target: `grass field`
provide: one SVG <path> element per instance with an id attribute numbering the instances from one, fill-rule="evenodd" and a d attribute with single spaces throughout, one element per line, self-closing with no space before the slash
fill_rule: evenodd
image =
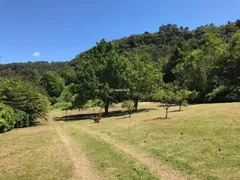
<path id="1" fill-rule="evenodd" d="M 240 103 L 210 104 L 192 105 L 185 108 L 181 112 L 177 112 L 177 107 L 170 108 L 169 119 L 165 120 L 160 117 L 164 117 L 164 109 L 160 107 L 158 103 L 140 103 L 140 109 L 138 113 L 134 113 L 131 118 L 117 105 L 111 109 L 111 116 L 103 118 L 99 124 L 94 124 L 89 114 L 97 112 L 99 108 L 84 110 L 86 111 L 72 111 L 68 112 L 69 117 L 63 117 L 66 113 L 62 111 L 52 111 L 49 116 L 49 121 L 38 126 L 34 127 L 15 130 L 0 135 L 0 179 L 120 179 L 225 179 L 240 179 Z"/>

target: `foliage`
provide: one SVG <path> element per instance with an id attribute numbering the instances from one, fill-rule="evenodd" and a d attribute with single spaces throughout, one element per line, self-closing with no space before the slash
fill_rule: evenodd
<path id="1" fill-rule="evenodd" d="M 184 106 L 186 106 L 188 104 L 188 100 L 196 97 L 195 93 L 183 88 L 179 88 L 179 86 L 176 87 L 176 84 L 165 84 L 164 86 L 154 93 L 152 94 L 152 98 L 153 100 L 161 103 L 161 105 L 160 106 L 164 108 L 166 110 L 166 114 L 165 118 L 168 118 L 168 111 L 170 107 L 175 105 L 179 106 L 179 111 L 181 111 L 181 107 Z"/>
<path id="2" fill-rule="evenodd" d="M 96 100 L 88 100 L 86 104 L 85 103 L 83 107 L 86 108 L 90 108 L 100 106 L 100 107 L 104 107 L 104 105 L 103 101 L 99 99 L 94 99 Z"/>
<path id="3" fill-rule="evenodd" d="M 128 101 L 123 101 L 121 107 L 123 108 L 127 108 L 129 115 L 130 118 L 132 113 L 132 112 L 134 108 L 134 105 L 132 101 L 126 100 Z"/>
<path id="4" fill-rule="evenodd" d="M 185 89 L 193 92 L 189 98 L 191 103 L 239 101 L 240 70 L 240 32 L 239 19 L 235 22 L 230 22 L 221 26 L 216 26 L 213 24 L 202 26 L 190 31 L 188 27 L 179 27 L 174 24 L 161 25 L 158 31 L 154 33 L 147 32 L 137 35 L 133 35 L 109 42 L 107 42 L 103 39 L 90 49 L 76 56 L 72 61 L 63 63 L 59 62 L 42 62 L 14 63 L 6 65 L 0 65 L 0 76 L 12 76 L 15 74 L 20 74 L 24 76 L 39 88 L 41 84 L 47 93 L 52 104 L 56 103 L 64 88 L 64 85 L 71 85 L 71 92 L 74 98 L 70 103 L 66 101 L 66 107 L 81 108 L 90 100 L 99 99 L 104 103 L 106 114 L 108 111 L 108 107 L 113 103 L 121 102 L 126 99 L 132 99 L 134 102 L 134 107 L 137 111 L 138 100 L 151 100 L 150 95 L 154 93 L 163 86 L 163 81 L 167 84 L 177 82 L 178 89 Z M 128 92 L 115 91 L 118 89 L 128 89 Z"/>
<path id="5" fill-rule="evenodd" d="M 64 79 L 62 79 L 56 72 L 48 71 L 50 72 L 45 72 L 42 77 L 41 79 L 41 83 L 45 88 L 50 96 L 52 97 L 56 97 L 56 98 L 60 96 L 62 91 L 64 87 Z"/>
<path id="6" fill-rule="evenodd" d="M 137 110 L 138 106 L 138 102 L 140 98 L 143 99 L 147 99 L 147 96 L 155 91 L 160 86 L 161 86 L 163 81 L 161 69 L 158 65 L 157 63 L 152 62 L 150 55 L 146 53 L 142 53 L 141 55 L 136 54 L 136 55 L 133 54 L 132 56 L 128 55 L 130 59 L 130 62 L 128 67 L 125 72 L 125 76 L 127 85 L 130 90 L 129 95 L 131 99 L 133 99 L 134 103 L 134 107 L 135 111 Z"/>
<path id="7" fill-rule="evenodd" d="M 153 94 L 153 99 L 158 102 L 161 102 L 161 107 L 163 107 L 166 111 L 165 119 L 169 118 L 168 117 L 168 112 L 169 108 L 177 103 L 177 97 L 172 88 L 173 87 L 167 86 L 166 85 L 165 89 L 162 89 Z"/>
<path id="8" fill-rule="evenodd" d="M 67 111 L 73 109 L 73 104 L 75 97 L 75 96 L 72 91 L 72 86 L 73 88 L 74 84 L 70 84 L 70 85 L 64 87 L 64 88 L 59 98 L 57 99 L 58 103 L 56 105 L 55 103 L 55 108 L 65 110 L 67 115 Z"/>
<path id="9" fill-rule="evenodd" d="M 10 107 L 6 106 L 2 103 L 0 103 L 0 132 L 3 132 L 11 129 L 14 128 L 16 121 L 16 116 L 14 114 L 14 110 Z"/>
<path id="10" fill-rule="evenodd" d="M 48 71 L 60 71 L 65 69 L 69 67 L 69 65 L 65 62 L 51 62 L 51 63 L 43 61 L 38 61 L 36 62 L 18 63 L 4 64 L 0 64 L 0 77 L 7 76 L 12 76 L 17 74 L 22 76 L 26 76 L 31 78 L 32 74 L 33 73 L 38 72 L 40 76 L 44 73 Z"/>
<path id="11" fill-rule="evenodd" d="M 179 107 L 179 111 L 181 111 L 181 107 L 184 106 L 186 106 L 188 104 L 188 100 L 190 97 L 192 93 L 191 91 L 183 89 L 181 89 L 177 91 L 176 94 L 176 103 Z"/>
<path id="12" fill-rule="evenodd" d="M 78 100 L 77 105 L 80 104 L 81 106 L 87 102 L 87 100 L 96 98 L 101 99 L 104 103 L 105 108 L 105 112 L 107 115 L 109 105 L 114 102 L 117 102 L 119 97 L 119 93 L 114 90 L 118 89 L 122 89 L 124 86 L 124 82 L 123 73 L 127 65 L 127 59 L 117 53 L 117 48 L 111 42 L 107 42 L 103 39 L 97 43 L 97 46 L 91 49 L 90 53 L 85 56 L 79 61 L 77 66 L 78 68 L 78 74 L 77 72 L 78 80 L 76 88 L 78 95 L 76 99 Z"/>
<path id="13" fill-rule="evenodd" d="M 34 87 L 29 83 L 24 81 L 19 77 L 13 77 L 11 78 L 0 78 L 0 85 L 1 83 L 0 92 L 1 114 L 1 121 L 4 125 L 4 129 L 3 127 L 2 130 L 9 130 L 15 127 L 22 127 L 31 126 L 35 124 L 38 118 L 45 118 L 48 107 L 48 101 L 46 97 L 40 93 L 41 91 L 35 87 Z"/>

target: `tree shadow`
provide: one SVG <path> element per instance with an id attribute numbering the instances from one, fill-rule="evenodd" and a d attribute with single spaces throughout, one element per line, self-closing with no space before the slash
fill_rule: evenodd
<path id="1" fill-rule="evenodd" d="M 54 118 L 55 121 L 70 121 L 87 120 L 92 120 L 94 116 L 95 117 L 99 115 L 99 113 L 89 113 L 85 114 L 79 114 L 66 116 L 58 117 Z M 105 117 L 115 117 L 128 115 L 130 113 L 126 110 L 117 110 L 115 111 L 110 111 L 107 116 L 107 114 L 103 113 L 102 117 L 104 118 Z M 148 109 L 139 109 L 138 111 L 131 113 L 134 114 L 142 112 L 149 112 L 150 110 L 154 110 L 154 108 L 150 108 Z M 120 119 L 122 118 L 117 118 Z"/>
<path id="2" fill-rule="evenodd" d="M 150 119 L 144 120 L 141 121 L 146 122 L 158 120 L 167 120 L 171 118 L 159 117 L 157 118 Z"/>
<path id="3" fill-rule="evenodd" d="M 177 110 L 172 110 L 168 112 L 181 112 L 182 110 L 181 111 Z"/>
<path id="4" fill-rule="evenodd" d="M 124 117 L 120 117 L 115 119 L 128 119 L 132 117 L 126 116 Z"/>

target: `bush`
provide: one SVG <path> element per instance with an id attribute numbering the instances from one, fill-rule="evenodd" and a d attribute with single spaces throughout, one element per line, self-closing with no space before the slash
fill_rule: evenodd
<path id="1" fill-rule="evenodd" d="M 9 130 L 13 128 L 14 128 L 16 121 L 16 117 L 14 111 L 11 107 L 5 106 L 5 105 L 1 103 L 0 106 L 0 132 L 8 131 Z"/>
<path id="2" fill-rule="evenodd" d="M 104 107 L 104 105 L 103 101 L 99 99 L 94 99 L 96 100 L 88 100 L 87 103 L 82 107 L 86 108 L 90 108 L 100 106 L 100 107 Z"/>
<path id="3" fill-rule="evenodd" d="M 127 108 L 129 115 L 130 118 L 132 113 L 132 112 L 134 108 L 134 106 L 133 101 L 128 101 L 130 100 L 126 101 L 123 101 L 121 107 L 123 108 Z"/>

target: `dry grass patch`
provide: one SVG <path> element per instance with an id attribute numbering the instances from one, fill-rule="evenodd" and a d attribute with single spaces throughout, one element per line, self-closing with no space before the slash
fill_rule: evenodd
<path id="1" fill-rule="evenodd" d="M 71 162 L 65 154 L 65 151 L 58 137 L 54 131 L 48 126 L 43 124 L 40 126 L 20 129 L 11 131 L 4 134 L 0 134 L 0 178 L 1 180 L 34 179 L 69 179 L 72 175 L 72 168 Z"/>

